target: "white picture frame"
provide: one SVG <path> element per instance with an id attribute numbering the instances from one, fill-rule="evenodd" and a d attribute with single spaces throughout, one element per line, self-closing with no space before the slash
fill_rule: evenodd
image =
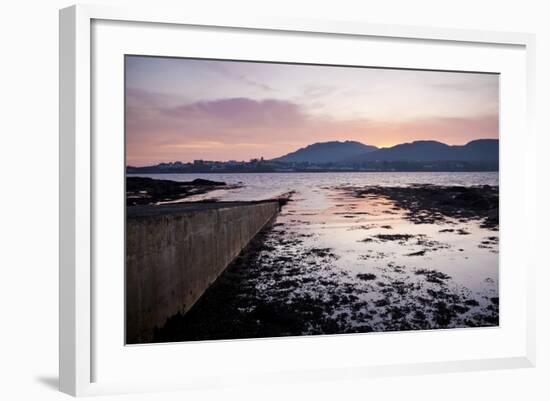
<path id="1" fill-rule="evenodd" d="M 94 53 L 103 42 L 93 42 L 93 24 L 99 21 L 160 24 L 164 27 L 203 27 L 207 29 L 223 29 L 242 30 L 250 33 L 259 32 L 337 36 L 344 39 L 376 38 L 423 41 L 445 45 L 511 47 L 518 50 L 516 57 L 526 75 L 524 82 L 517 82 L 525 96 L 518 100 L 525 108 L 517 118 L 517 123 L 524 127 L 521 147 L 511 140 L 523 163 L 517 173 L 505 168 L 500 171 L 517 182 L 525 179 L 525 172 L 534 171 L 535 137 L 531 127 L 534 95 L 534 35 L 522 33 L 492 32 L 407 26 L 376 25 L 360 22 L 243 18 L 239 20 L 227 19 L 222 16 L 187 14 L 184 9 L 168 10 L 153 8 L 113 8 L 106 6 L 79 5 L 60 10 L 60 328 L 60 390 L 74 396 L 139 391 L 157 391 L 171 389 L 200 388 L 225 384 L 235 378 L 225 377 L 223 370 L 208 376 L 198 366 L 196 376 L 183 379 L 176 376 L 132 380 L 132 376 L 115 378 L 112 374 L 107 380 L 99 379 L 96 360 L 103 343 L 96 344 L 98 315 L 95 310 L 93 298 L 98 282 L 94 270 L 97 256 L 94 252 L 94 234 L 97 230 L 95 208 L 97 155 L 105 151 L 93 138 L 94 114 L 92 78 L 95 64 Z M 389 359 L 386 364 L 383 357 L 373 364 L 354 361 L 316 368 L 303 366 L 296 370 L 251 368 L 247 380 L 278 382 L 346 377 L 359 378 L 374 376 L 524 367 L 535 366 L 534 285 L 535 258 L 527 251 L 522 262 L 522 278 L 517 280 L 518 290 L 515 296 L 521 299 L 521 318 L 515 338 L 517 351 L 511 354 L 495 352 L 489 355 L 439 361 L 417 361 L 412 358 L 408 363 L 396 363 Z M 233 347 L 229 352 L 264 352 L 280 352 L 282 346 L 292 350 L 294 338 L 281 340 L 249 340 L 235 345 L 231 342 L 220 342 L 202 346 L 218 349 Z M 525 180 L 525 191 L 514 195 L 514 189 L 509 187 L 510 203 L 522 207 L 521 215 L 509 220 L 532 226 L 536 217 L 536 208 L 526 206 L 536 181 Z M 312 353 L 321 346 L 336 347 L 344 341 L 358 343 L 369 337 L 332 336 L 328 339 L 299 345 Z M 484 331 L 469 331 L 462 340 L 482 338 Z M 146 346 L 149 355 L 169 346 Z M 430 334 L 430 341 L 445 334 L 435 331 Z M 378 336 L 394 336 L 400 334 L 381 334 Z M 490 341 L 493 334 L 489 333 L 486 340 Z"/>

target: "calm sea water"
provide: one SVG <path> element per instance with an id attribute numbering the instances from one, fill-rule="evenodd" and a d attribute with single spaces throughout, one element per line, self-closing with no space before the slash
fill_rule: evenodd
<path id="1" fill-rule="evenodd" d="M 314 195 L 313 189 L 337 185 L 348 186 L 368 186 L 372 185 L 391 186 L 404 186 L 412 184 L 456 185 L 461 186 L 486 185 L 498 185 L 498 172 L 441 172 L 357 173 L 352 172 L 338 173 L 258 173 L 236 174 L 135 174 L 138 176 L 177 181 L 189 181 L 199 178 L 217 181 L 222 181 L 228 184 L 243 184 L 244 186 L 240 188 L 229 190 L 214 191 L 207 194 L 185 200 L 190 201 L 215 198 L 223 201 L 246 200 L 257 200 L 271 198 L 290 191 L 295 191 L 307 197 L 311 197 L 310 201 L 318 201 L 319 196 Z"/>
<path id="2" fill-rule="evenodd" d="M 275 222 L 274 232 L 295 240 L 291 246 L 273 241 L 273 246 L 261 256 L 265 267 L 265 274 L 254 283 L 264 299 L 257 302 L 271 302 L 282 296 L 277 286 L 277 267 L 271 262 L 290 256 L 298 268 L 313 250 L 330 252 L 331 257 L 324 258 L 318 269 L 292 269 L 288 266 L 289 271 L 300 271 L 300 285 L 285 294 L 281 302 L 288 302 L 305 296 L 317 298 L 327 291 L 318 285 L 330 279 L 339 283 L 337 287 L 352 289 L 355 305 L 346 304 L 336 305 L 326 313 L 347 321 L 350 327 L 368 324 L 373 330 L 388 330 L 399 326 L 390 318 L 397 308 L 410 314 L 409 323 L 415 328 L 414 313 L 425 311 L 440 303 L 443 292 L 449 308 L 460 298 L 464 303 L 468 299 L 468 310 L 454 317 L 445 327 L 463 327 L 465 323 L 494 312 L 495 301 L 498 297 L 498 231 L 482 228 L 479 221 L 448 219 L 445 223 L 415 224 L 406 218 L 406 210 L 399 210 L 391 200 L 386 198 L 373 198 L 359 199 L 350 195 L 343 187 L 386 186 L 402 186 L 417 184 L 455 185 L 459 186 L 498 185 L 498 172 L 466 173 L 296 173 L 240 174 L 181 174 L 139 175 L 160 179 L 187 181 L 200 178 L 242 185 L 231 190 L 219 190 L 185 200 L 193 201 L 206 199 L 231 200 L 255 200 L 271 198 L 294 190 L 293 200 L 284 207 Z M 413 236 L 411 240 L 397 241 L 374 241 L 380 234 L 405 234 Z M 426 274 L 418 274 L 424 270 L 445 273 L 444 286 Z M 438 319 L 427 316 L 420 327 L 439 328 Z M 426 242 L 430 249 L 424 255 L 410 256 L 416 252 L 426 249 Z M 365 281 L 369 273 L 376 279 Z M 361 305 L 378 305 L 368 308 Z"/>

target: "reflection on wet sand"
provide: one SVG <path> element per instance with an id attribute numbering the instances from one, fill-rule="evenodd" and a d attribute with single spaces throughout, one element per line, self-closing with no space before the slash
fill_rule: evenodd
<path id="1" fill-rule="evenodd" d="M 499 323 L 498 264 L 498 187 L 480 186 L 466 188 L 425 185 L 399 187 L 323 186 L 306 186 L 297 192 L 270 227 L 264 230 L 234 262 L 185 316 L 176 315 L 155 333 L 155 341 L 173 341 L 265 337 L 297 335 L 493 326 Z"/>

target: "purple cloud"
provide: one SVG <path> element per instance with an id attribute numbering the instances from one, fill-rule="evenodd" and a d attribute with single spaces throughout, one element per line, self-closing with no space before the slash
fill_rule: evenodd
<path id="1" fill-rule="evenodd" d="M 272 99 L 260 100 L 255 100 L 247 98 L 230 98 L 226 99 L 221 99 L 197 102 L 170 108 L 161 109 L 161 113 L 167 116 L 178 119 L 183 122 L 188 122 L 195 121 L 203 123 L 207 121 L 211 123 L 218 123 L 233 127 L 246 127 L 263 125 L 268 126 L 276 124 L 278 127 L 290 125 L 294 126 L 302 123 L 306 120 L 306 116 L 297 104 L 291 102 Z"/>

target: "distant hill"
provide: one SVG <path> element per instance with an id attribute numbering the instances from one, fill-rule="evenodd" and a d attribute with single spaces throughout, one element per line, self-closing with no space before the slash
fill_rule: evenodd
<path id="1" fill-rule="evenodd" d="M 325 163 L 337 163 L 346 161 L 355 157 L 375 151 L 378 149 L 377 147 L 363 144 L 355 141 L 331 141 L 329 142 L 315 143 L 299 149 L 296 151 L 274 159 L 272 161 L 292 163 L 294 162 Z"/>
<path id="2" fill-rule="evenodd" d="M 352 157 L 347 161 L 356 163 L 382 161 L 392 162 L 405 161 L 425 162 L 440 161 L 464 161 L 487 162 L 498 162 L 499 150 L 499 141 L 496 139 L 482 139 L 472 141 L 462 146 L 452 146 L 436 141 L 415 141 L 411 143 L 406 143 L 387 148 L 382 148 L 377 150 Z"/>
<path id="3" fill-rule="evenodd" d="M 461 147 L 462 156 L 465 161 L 499 161 L 499 139 L 481 139 L 479 140 L 475 140 L 470 142 L 464 146 Z"/>
<path id="4" fill-rule="evenodd" d="M 436 141 L 426 140 L 401 144 L 386 148 L 379 148 L 352 141 L 315 143 L 280 157 L 270 160 L 254 158 L 249 161 L 218 161 L 196 160 L 192 162 L 172 162 L 140 167 L 127 166 L 126 173 L 131 174 L 166 174 L 187 173 L 191 174 L 226 173 L 308 172 L 340 171 L 499 171 L 499 139 L 478 139 L 461 146 L 449 145 Z"/>

